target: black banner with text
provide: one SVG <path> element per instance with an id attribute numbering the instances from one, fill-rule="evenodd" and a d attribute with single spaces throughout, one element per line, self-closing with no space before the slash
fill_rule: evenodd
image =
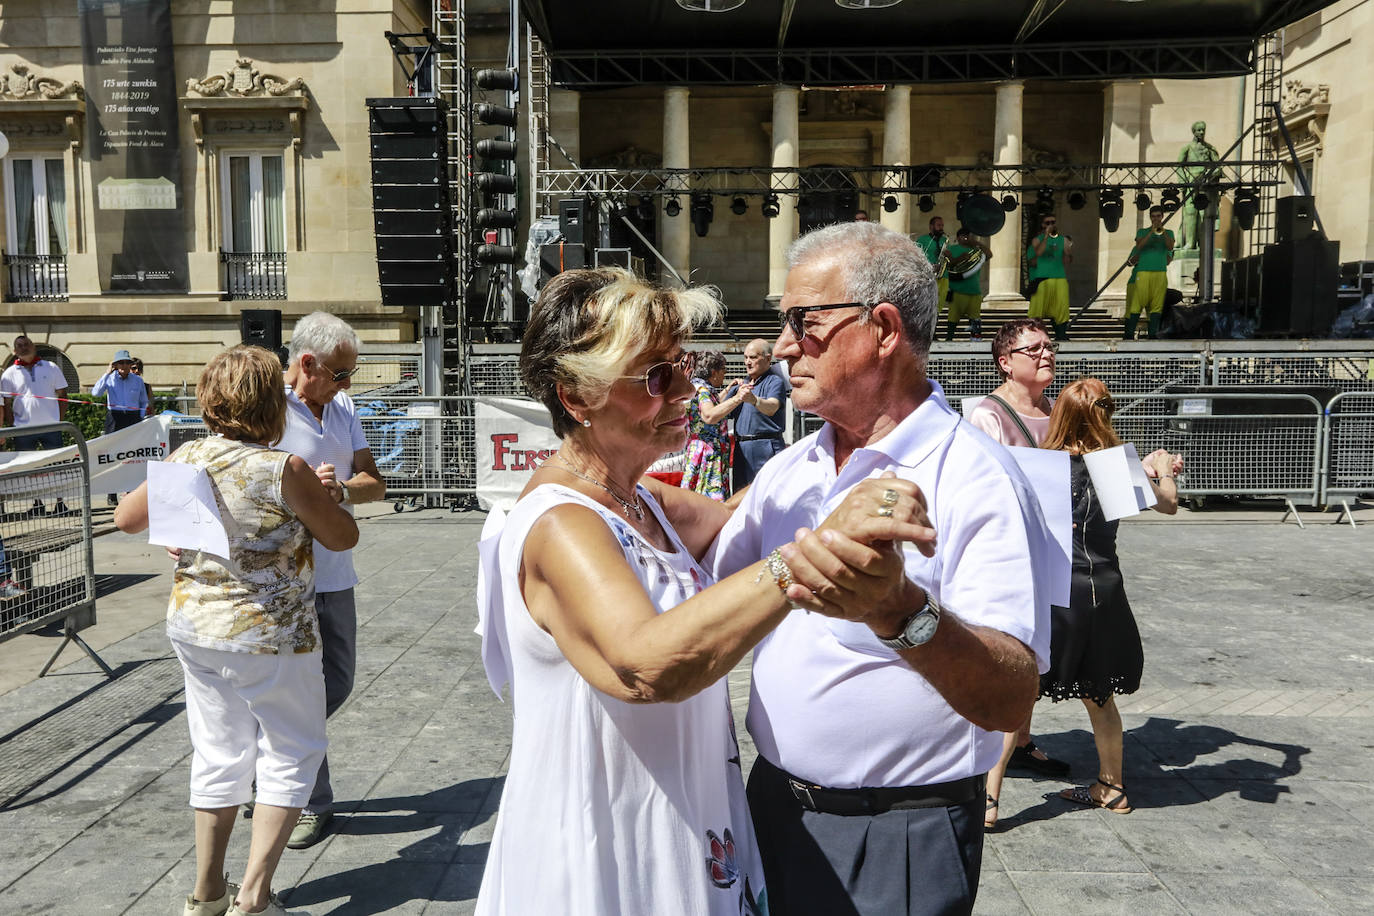
<path id="1" fill-rule="evenodd" d="M 87 96 L 87 154 L 91 161 L 96 249 L 102 290 L 111 293 L 168 293 L 188 291 L 186 239 L 183 219 L 177 97 L 174 71 L 170 0 L 78 0 L 82 29 L 84 72 Z"/>

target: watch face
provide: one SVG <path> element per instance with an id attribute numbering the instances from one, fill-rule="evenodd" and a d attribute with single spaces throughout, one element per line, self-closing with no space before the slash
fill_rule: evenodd
<path id="1" fill-rule="evenodd" d="M 938 626 L 939 621 L 938 616 L 928 611 L 924 611 L 911 620 L 904 633 L 905 637 L 911 642 L 918 645 L 925 643 L 933 636 Z"/>

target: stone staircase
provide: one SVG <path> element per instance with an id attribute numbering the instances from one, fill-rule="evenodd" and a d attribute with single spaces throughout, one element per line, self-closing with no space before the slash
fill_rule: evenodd
<path id="1" fill-rule="evenodd" d="M 717 327 L 698 333 L 693 340 L 696 347 L 709 346 L 728 352 L 741 350 L 748 341 L 757 338 L 773 341 L 778 334 L 779 320 L 776 312 L 764 309 L 732 309 L 727 312 L 726 320 L 730 329 Z M 1069 336 L 1076 341 L 1120 340 L 1123 329 L 1121 319 L 1112 317 L 1105 306 L 1090 307 L 1074 324 Z M 990 339 L 1004 321 L 1026 316 L 1025 305 L 985 302 L 982 311 L 983 339 Z M 968 321 L 961 321 L 955 335 L 955 341 L 969 341 Z M 946 332 L 945 314 L 943 310 L 936 329 L 936 341 L 944 341 Z"/>

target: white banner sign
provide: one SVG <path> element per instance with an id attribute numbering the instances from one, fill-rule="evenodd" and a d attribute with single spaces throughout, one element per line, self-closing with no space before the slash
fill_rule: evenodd
<path id="1" fill-rule="evenodd" d="M 476 406 L 475 438 L 477 471 L 476 476 L 477 497 L 483 508 L 497 507 L 507 512 L 512 508 L 534 470 L 558 450 L 560 441 L 553 431 L 549 414 L 543 405 L 535 401 L 512 398 L 478 398 Z"/>
<path id="2" fill-rule="evenodd" d="M 87 441 L 92 495 L 132 491 L 146 479 L 146 462 L 165 459 L 168 454 L 168 418 L 155 416 L 110 434 Z M 41 467 L 73 460 L 78 452 L 75 446 L 67 446 L 59 449 L 39 451 L 0 453 L 0 470 Z"/>

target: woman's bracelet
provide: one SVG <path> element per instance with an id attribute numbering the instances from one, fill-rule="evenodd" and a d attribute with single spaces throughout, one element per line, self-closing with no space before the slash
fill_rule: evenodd
<path id="1" fill-rule="evenodd" d="M 763 568 L 756 579 L 756 583 L 763 581 L 766 575 L 771 575 L 775 584 L 782 593 L 785 601 L 794 609 L 798 609 L 802 607 L 785 594 L 789 587 L 796 582 L 789 565 L 783 557 L 779 549 L 774 549 L 765 559 Z"/>

